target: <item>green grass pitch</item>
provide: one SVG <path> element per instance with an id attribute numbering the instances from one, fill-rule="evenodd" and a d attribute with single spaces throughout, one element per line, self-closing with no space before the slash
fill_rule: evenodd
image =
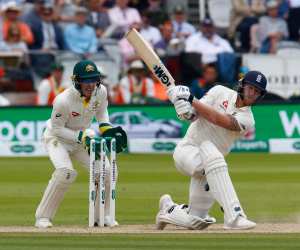
<path id="1" fill-rule="evenodd" d="M 150 235 L 146 234 L 136 235 L 132 234 L 82 235 L 23 234 L 0 233 L 0 249 L 53 249 L 59 247 L 65 249 L 169 249 L 171 245 L 173 249 L 187 249 L 191 247 L 197 249 L 300 249 L 300 234 L 270 234 L 266 235 L 226 234 L 219 235 L 213 234 L 193 234 L 177 235 L 160 234 Z M 244 208 L 249 217 L 257 222 L 299 222 L 300 195 L 298 195 L 300 188 L 300 155 L 285 155 L 253 154 L 231 154 L 227 159 L 232 179 Z M 178 173 L 174 167 L 171 155 L 143 155 L 125 154 L 118 157 L 119 177 L 117 185 L 117 218 L 120 224 L 153 224 L 157 210 L 159 196 L 169 192 L 177 203 L 187 203 L 188 196 L 189 178 Z M 35 210 L 53 170 L 52 166 L 48 158 L 0 158 L 0 226 L 32 226 L 34 222 L 34 216 Z M 76 164 L 79 175 L 76 181 L 71 187 L 58 211 L 54 221 L 54 225 L 76 225 L 85 226 L 88 222 L 88 175 L 84 168 Z M 216 217 L 220 224 L 223 220 L 220 208 L 216 204 L 210 214 Z"/>

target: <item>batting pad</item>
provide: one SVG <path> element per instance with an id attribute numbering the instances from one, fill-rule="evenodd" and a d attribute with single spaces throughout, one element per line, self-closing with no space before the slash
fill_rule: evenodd
<path id="1" fill-rule="evenodd" d="M 44 193 L 43 197 L 36 211 L 36 219 L 43 218 L 47 218 L 51 220 L 54 216 L 63 198 L 65 193 L 68 189 L 70 185 L 76 178 L 77 174 L 76 170 L 64 168 L 56 169 L 53 174 Z"/>
<path id="2" fill-rule="evenodd" d="M 189 214 L 201 217 L 202 218 L 206 218 L 208 215 L 209 210 L 212 206 L 215 200 L 211 194 L 209 190 L 209 187 L 205 176 L 204 176 L 200 178 L 198 177 L 191 177 L 191 179 L 189 191 Z"/>
<path id="3" fill-rule="evenodd" d="M 226 223 L 230 224 L 234 222 L 236 218 L 240 215 L 246 217 L 243 211 L 236 193 L 230 177 L 228 171 L 227 166 L 219 167 L 218 168 L 212 169 L 206 174 L 207 180 L 209 184 L 210 190 L 213 195 L 219 203 L 223 208 L 224 212 L 224 219 Z"/>
<path id="4" fill-rule="evenodd" d="M 239 201 L 230 177 L 228 171 L 226 162 L 223 156 L 215 145 L 209 141 L 206 141 L 201 144 L 200 149 L 201 154 L 203 161 L 203 165 L 205 172 L 206 177 L 209 187 L 210 191 L 212 195 L 218 202 L 223 208 L 224 212 L 224 217 L 225 221 L 229 224 L 233 222 L 239 215 L 245 216 Z"/>

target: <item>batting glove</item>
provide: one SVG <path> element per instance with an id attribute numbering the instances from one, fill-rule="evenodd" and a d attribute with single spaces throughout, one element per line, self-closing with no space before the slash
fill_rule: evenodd
<path id="1" fill-rule="evenodd" d="M 189 102 L 185 100 L 181 99 L 179 99 L 175 101 L 174 105 L 177 115 L 180 120 L 187 120 L 192 121 L 196 114 L 193 108 Z"/>
<path id="2" fill-rule="evenodd" d="M 194 98 L 194 97 L 190 92 L 189 88 L 186 86 L 182 85 L 178 85 L 174 87 L 169 89 L 168 90 L 167 92 L 169 100 L 173 103 L 175 103 L 176 100 L 181 99 L 188 101 L 189 101 L 191 104 Z"/>

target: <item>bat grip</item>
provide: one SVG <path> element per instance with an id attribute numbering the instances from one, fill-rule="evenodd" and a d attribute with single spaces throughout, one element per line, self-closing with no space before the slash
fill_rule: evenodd
<path id="1" fill-rule="evenodd" d="M 194 119 L 196 115 L 193 113 L 188 112 L 184 114 L 181 116 L 186 116 L 187 120 L 193 120 Z M 183 100 L 187 102 L 189 102 L 189 101 L 183 98 L 179 98 L 178 100 Z"/>

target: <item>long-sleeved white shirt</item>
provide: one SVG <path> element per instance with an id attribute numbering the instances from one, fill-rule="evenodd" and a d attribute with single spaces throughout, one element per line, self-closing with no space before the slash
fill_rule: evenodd
<path id="1" fill-rule="evenodd" d="M 236 119 L 242 131 L 233 131 L 223 128 L 212 123 L 205 119 L 199 115 L 199 118 L 192 123 L 191 124 L 184 139 L 192 143 L 200 146 L 204 141 L 208 140 L 212 142 L 220 151 L 225 156 L 230 150 L 235 140 L 239 138 L 248 131 L 254 128 L 255 121 L 250 107 L 246 106 L 246 107 L 236 108 L 237 92 L 221 85 L 217 85 L 211 89 L 207 93 L 200 101 L 210 106 L 219 112 L 233 115 Z"/>
<path id="2" fill-rule="evenodd" d="M 108 103 L 107 96 L 107 92 L 106 88 L 101 84 L 100 87 L 94 90 L 93 96 L 91 98 L 87 106 L 85 108 L 83 96 L 82 98 L 79 92 L 73 86 L 67 89 L 56 97 L 53 104 L 53 108 L 52 112 L 51 117 L 47 122 L 47 127 L 44 133 L 44 139 L 55 137 L 65 142 L 70 143 L 77 143 L 78 137 L 80 130 L 84 130 L 90 127 L 92 122 L 94 118 L 94 116 L 99 123 L 109 123 L 109 118 L 107 109 Z"/>

